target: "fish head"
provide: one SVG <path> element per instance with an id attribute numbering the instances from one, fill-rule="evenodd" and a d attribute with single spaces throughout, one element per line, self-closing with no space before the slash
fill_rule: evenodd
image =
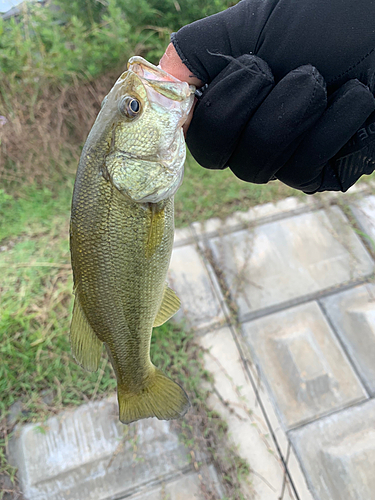
<path id="1" fill-rule="evenodd" d="M 94 127 L 99 134 L 101 129 L 106 131 L 108 148 L 104 158 L 104 176 L 122 193 L 138 203 L 156 203 L 174 195 L 182 181 L 186 154 L 185 142 L 182 128 L 193 103 L 195 87 L 182 82 L 140 57 L 134 57 L 129 60 L 128 70 L 121 75 L 105 99 Z"/>

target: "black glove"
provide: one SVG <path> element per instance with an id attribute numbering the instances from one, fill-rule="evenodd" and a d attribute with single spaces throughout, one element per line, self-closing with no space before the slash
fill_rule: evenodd
<path id="1" fill-rule="evenodd" d="M 369 89 L 357 80 L 351 80 L 346 83 L 327 100 L 325 83 L 323 78 L 313 66 L 307 65 L 290 72 L 275 86 L 271 72 L 266 63 L 255 56 L 245 55 L 231 61 L 210 84 L 199 99 L 186 138 L 189 149 L 198 162 L 204 167 L 218 169 L 228 166 L 241 180 L 263 184 L 276 177 L 288 185 L 309 193 L 326 190 L 346 190 L 364 173 L 370 173 L 375 168 L 372 164 L 361 161 L 364 156 L 368 157 L 369 148 L 374 140 L 373 148 L 375 153 L 375 134 L 363 131 L 362 124 L 375 108 L 375 100 Z M 360 127 L 361 133 L 348 142 Z"/>
<path id="2" fill-rule="evenodd" d="M 223 168 L 228 165 L 239 178 L 252 182 L 263 183 L 276 177 L 287 184 L 310 193 L 320 190 L 347 190 L 363 173 L 371 173 L 375 166 L 375 116 L 369 116 L 375 109 L 375 99 L 366 85 L 373 86 L 375 35 L 367 16 L 375 9 L 375 4 L 356 0 L 354 12 L 343 9 L 342 0 L 308 2 L 288 0 L 244 0 L 231 9 L 184 27 L 172 37 L 172 41 L 182 60 L 197 77 L 209 83 L 196 108 L 187 136 L 187 143 L 197 162 L 208 168 Z M 265 54 L 275 75 L 275 86 L 271 70 L 266 63 L 257 57 L 243 54 L 250 51 Z M 302 62 L 315 62 L 327 79 L 328 101 L 325 81 L 316 68 L 308 64 L 292 70 Z M 327 19 L 333 22 L 336 31 L 332 30 Z M 353 0 L 346 0 L 349 7 Z M 350 36 L 346 29 L 350 25 Z"/>

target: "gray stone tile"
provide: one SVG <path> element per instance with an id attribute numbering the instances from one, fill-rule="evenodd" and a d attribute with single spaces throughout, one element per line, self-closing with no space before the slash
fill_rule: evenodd
<path id="1" fill-rule="evenodd" d="M 181 228 L 175 229 L 174 240 L 174 247 L 182 246 L 188 244 L 190 244 L 194 242 L 194 235 L 190 227 L 185 227 L 187 228 Z"/>
<path id="2" fill-rule="evenodd" d="M 374 498 L 375 486 L 375 431 L 374 427 L 375 417 L 375 400 L 369 400 L 363 404 L 347 409 L 312 423 L 302 428 L 290 432 L 290 436 L 312 492 L 316 500 L 369 500 Z"/>
<path id="3" fill-rule="evenodd" d="M 165 482 L 154 488 L 148 488 L 140 491 L 128 498 L 128 500 L 206 500 L 202 491 L 201 484 L 198 473 L 189 473 L 191 474 L 186 474 L 168 482 Z"/>
<path id="4" fill-rule="evenodd" d="M 69 411 L 48 420 L 45 425 L 37 424 L 30 424 L 20 428 L 18 436 L 10 442 L 11 462 L 18 466 L 22 489 L 27 500 L 103 500 L 133 493 L 137 489 L 154 480 L 161 480 L 177 473 L 188 466 L 187 450 L 179 443 L 177 434 L 170 431 L 169 422 L 148 419 L 126 426 L 119 423 L 116 401 L 112 400 L 82 406 L 73 411 Z"/>
<path id="5" fill-rule="evenodd" d="M 202 259 L 194 245 L 189 245 L 173 249 L 171 261 L 168 276 L 168 280 L 180 299 L 182 304 L 181 311 L 188 322 L 190 327 L 197 329 L 208 329 L 225 322 L 225 317 L 220 305 L 218 297 L 223 300 L 219 286 L 213 273 L 210 274 Z"/>
<path id="6" fill-rule="evenodd" d="M 249 365 L 256 387 L 257 393 L 253 390 L 240 356 L 229 328 L 223 328 L 199 338 L 200 345 L 207 351 L 204 355 L 205 366 L 215 378 L 214 388 L 217 394 L 212 394 L 209 401 L 212 408 L 219 412 L 228 423 L 230 438 L 235 445 L 239 445 L 251 467 L 254 473 L 251 479 L 252 490 L 256 500 L 278 499 L 282 489 L 284 470 L 281 462 L 269 428 L 259 404 L 257 394 L 260 398 L 268 420 L 284 460 L 288 461 L 288 468 L 297 491 L 299 500 L 313 500 L 308 490 L 305 479 L 294 453 L 289 447 L 289 441 L 276 414 L 274 407 L 264 386 L 259 379 L 253 365 Z M 289 499 L 297 500 L 287 479 L 283 500 Z M 245 349 L 243 354 L 251 364 Z M 237 341 L 241 341 L 241 337 L 237 337 Z"/>
<path id="7" fill-rule="evenodd" d="M 366 398 L 366 393 L 340 346 L 335 336 L 316 302 L 302 305 L 243 324 L 243 332 L 247 343 L 274 400 L 286 428 L 291 428 L 325 414 Z"/>
<path id="8" fill-rule="evenodd" d="M 368 242 L 374 251 L 375 249 L 375 196 L 371 195 L 357 200 L 350 205 L 353 214 L 356 219 L 358 224 L 364 233 L 370 238 Z"/>
<path id="9" fill-rule="evenodd" d="M 238 454 L 248 462 L 251 469 L 250 483 L 243 484 L 244 498 L 252 498 L 264 500 L 278 500 L 283 489 L 284 470 L 264 417 L 261 411 L 254 391 L 248 380 L 237 348 L 229 328 L 225 327 L 206 334 L 198 339 L 199 343 L 205 351 L 204 357 L 205 367 L 214 377 L 214 388 L 208 400 L 209 407 L 218 412 L 228 424 L 228 433 L 231 443 L 238 447 Z M 287 490 L 283 500 L 294 499 Z"/>
<path id="10" fill-rule="evenodd" d="M 331 296 L 321 300 L 321 302 L 336 331 L 359 375 L 365 387 L 372 396 L 375 396 L 375 285 L 366 284 Z"/>
<path id="11" fill-rule="evenodd" d="M 216 264 L 223 269 L 225 280 L 233 298 L 238 305 L 240 322 L 248 319 L 257 311 L 293 302 L 301 297 L 309 297 L 315 294 L 369 275 L 373 272 L 374 264 L 366 249 L 338 207 L 332 207 L 329 209 L 306 213 L 237 232 L 208 240 L 208 244 L 213 254 Z"/>

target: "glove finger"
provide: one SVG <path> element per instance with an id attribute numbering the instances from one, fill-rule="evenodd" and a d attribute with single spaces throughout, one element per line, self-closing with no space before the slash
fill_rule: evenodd
<path id="1" fill-rule="evenodd" d="M 375 108 L 375 99 L 367 87 L 357 80 L 352 80 L 347 82 L 329 98 L 327 109 L 313 128 L 304 138 L 288 162 L 277 172 L 276 177 L 286 184 L 310 193 L 320 190 L 324 178 L 325 189 L 341 189 L 340 176 L 346 185 L 346 170 L 351 178 L 349 167 L 360 168 L 355 163 L 358 159 L 358 155 L 351 155 L 350 161 L 346 156 L 354 152 L 353 141 L 348 142 L 355 133 Z M 366 143 L 375 139 L 375 128 L 372 138 L 366 131 L 366 126 L 362 132 L 362 136 L 368 135 Z M 335 161 L 329 164 L 332 172 L 325 171 L 326 163 L 337 154 L 338 156 Z M 356 147 L 361 150 L 365 144 L 358 145 L 359 135 Z M 336 176 L 340 170 L 339 178 Z"/>
<path id="2" fill-rule="evenodd" d="M 238 177 L 246 181 L 257 183 L 267 183 L 291 155 L 303 133 L 314 124 L 323 112 L 326 106 L 326 93 L 324 80 L 317 70 L 312 65 L 305 65 L 290 72 L 276 85 L 249 122 L 234 153 L 228 162 L 231 169 Z"/>
<path id="3" fill-rule="evenodd" d="M 190 151 L 198 163 L 205 168 L 216 169 L 222 169 L 226 167 L 227 162 L 233 151 L 243 129 L 254 112 L 272 89 L 274 82 L 272 73 L 267 64 L 256 56 L 246 54 L 236 59 L 231 58 L 231 61 L 221 73 L 212 81 L 199 100 L 195 109 L 192 121 L 187 132 L 186 141 Z"/>

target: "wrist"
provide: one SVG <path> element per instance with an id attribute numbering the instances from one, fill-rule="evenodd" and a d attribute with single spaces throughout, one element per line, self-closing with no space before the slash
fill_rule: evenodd
<path id="1" fill-rule="evenodd" d="M 159 64 L 162 69 L 176 78 L 182 81 L 184 81 L 199 88 L 203 85 L 203 82 L 194 75 L 192 73 L 185 64 L 183 64 L 172 43 L 170 43 L 161 59 Z"/>

